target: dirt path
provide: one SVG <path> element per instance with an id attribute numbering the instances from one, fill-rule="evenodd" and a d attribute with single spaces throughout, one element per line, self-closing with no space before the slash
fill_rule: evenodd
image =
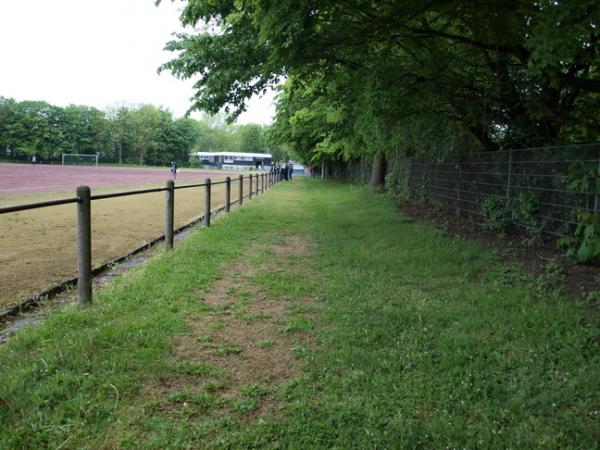
<path id="1" fill-rule="evenodd" d="M 164 400 L 162 413 L 178 414 L 187 409 L 197 407 L 202 395 L 214 395 L 214 403 L 208 408 L 236 415 L 245 420 L 251 420 L 263 415 L 278 415 L 278 390 L 288 382 L 300 376 L 299 360 L 295 354 L 296 349 L 311 346 L 312 337 L 309 332 L 297 329 L 293 324 L 299 321 L 310 321 L 317 307 L 312 299 L 293 302 L 288 298 L 271 296 L 257 283 L 256 275 L 265 271 L 293 269 L 294 260 L 309 256 L 311 244 L 302 236 L 283 236 L 282 243 L 252 248 L 232 265 L 227 266 L 223 275 L 208 292 L 200 292 L 199 296 L 208 312 L 188 321 L 189 333 L 178 337 L 173 344 L 173 356 L 185 369 L 182 374 L 174 378 L 164 379 L 160 385 L 149 387 L 151 397 Z M 253 257 L 262 252 L 270 255 L 268 263 L 254 264 Z"/>

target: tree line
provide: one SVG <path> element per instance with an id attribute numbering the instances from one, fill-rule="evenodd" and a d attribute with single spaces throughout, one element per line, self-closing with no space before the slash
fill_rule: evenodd
<path id="1" fill-rule="evenodd" d="M 60 160 L 63 153 L 99 154 L 101 162 L 132 164 L 164 165 L 174 160 L 181 165 L 188 165 L 191 152 L 204 151 L 272 152 L 280 159 L 286 158 L 279 147 L 273 143 L 270 127 L 253 124 L 241 125 L 229 124 L 224 114 L 206 115 L 200 121 L 188 117 L 174 118 L 170 111 L 149 104 L 117 107 L 104 111 L 89 106 L 71 105 L 65 107 L 55 106 L 43 101 L 18 101 L 0 96 L 0 159 L 17 160 L 29 159 L 35 155 L 38 160 Z"/>
<path id="2" fill-rule="evenodd" d="M 277 116 L 272 132 L 275 139 L 306 162 L 371 160 L 373 168 L 372 183 L 382 183 L 386 157 L 393 155 L 425 155 L 434 157 L 478 151 L 598 140 L 600 133 L 600 72 L 598 47 L 600 35 L 600 3 L 595 0 L 513 0 L 491 1 L 463 0 L 318 0 L 265 2 L 261 0 L 238 2 L 226 0 L 188 0 L 180 18 L 183 24 L 194 27 L 195 32 L 180 34 L 166 46 L 178 55 L 161 67 L 180 77 L 199 79 L 193 107 L 214 113 L 223 107 L 235 116 L 244 111 L 248 98 L 269 88 L 279 89 Z"/>

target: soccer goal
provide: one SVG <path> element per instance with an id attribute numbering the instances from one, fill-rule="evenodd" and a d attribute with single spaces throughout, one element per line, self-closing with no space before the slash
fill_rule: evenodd
<path id="1" fill-rule="evenodd" d="M 62 154 L 62 165 L 91 165 L 98 166 L 99 156 L 98 154 Z"/>

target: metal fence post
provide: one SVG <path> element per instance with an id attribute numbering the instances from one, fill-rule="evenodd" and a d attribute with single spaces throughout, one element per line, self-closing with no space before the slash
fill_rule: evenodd
<path id="1" fill-rule="evenodd" d="M 205 182 L 206 183 L 205 190 L 205 205 L 204 224 L 206 227 L 210 227 L 211 215 L 211 179 L 207 178 Z"/>
<path id="2" fill-rule="evenodd" d="M 81 304 L 90 304 L 92 300 L 92 290 L 91 267 L 92 262 L 91 253 L 91 195 L 89 186 L 79 186 L 76 190 L 76 194 L 78 198 L 77 215 L 77 240 L 78 256 L 77 260 L 78 274 L 78 280 L 77 284 L 79 300 Z"/>
<path id="3" fill-rule="evenodd" d="M 600 192 L 598 192 L 598 183 L 594 183 L 593 188 L 595 189 L 594 210 L 594 214 L 598 214 L 600 210 Z M 599 149 L 598 158 L 598 164 L 597 175 L 600 179 L 600 151 Z"/>
<path id="4" fill-rule="evenodd" d="M 511 193 L 512 177 L 512 159 L 513 153 L 510 149 L 508 158 L 507 179 L 506 200 L 506 208 L 509 208 L 510 197 Z"/>
<path id="5" fill-rule="evenodd" d="M 165 221 L 165 247 L 168 251 L 173 249 L 174 219 L 174 181 L 169 179 L 166 183 L 166 198 Z"/>
<path id="6" fill-rule="evenodd" d="M 265 191 L 265 174 L 263 173 L 261 173 L 261 190 L 263 194 Z"/>
<path id="7" fill-rule="evenodd" d="M 256 196 L 260 195 L 259 194 L 260 188 L 259 178 L 259 174 L 256 174 Z"/>
<path id="8" fill-rule="evenodd" d="M 226 181 L 225 186 L 226 186 L 225 197 L 226 197 L 225 202 L 225 208 L 226 212 L 230 212 L 231 186 L 231 179 L 230 177 L 226 177 Z"/>
<path id="9" fill-rule="evenodd" d="M 253 194 L 253 176 L 251 173 L 249 176 L 249 198 L 251 201 Z"/>
<path id="10" fill-rule="evenodd" d="M 240 206 L 243 204 L 243 175 L 239 175 L 239 187 L 238 198 L 238 202 Z"/>
<path id="11" fill-rule="evenodd" d="M 460 162 L 458 164 L 457 191 L 456 194 L 457 196 L 456 216 L 460 215 L 461 211 L 461 190 L 462 174 L 462 170 Z"/>

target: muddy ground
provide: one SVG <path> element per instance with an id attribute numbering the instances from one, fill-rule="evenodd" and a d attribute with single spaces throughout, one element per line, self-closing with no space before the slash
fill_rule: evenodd
<path id="1" fill-rule="evenodd" d="M 600 266 L 586 264 L 579 264 L 564 255 L 564 251 L 556 248 L 554 242 L 540 239 L 534 240 L 528 239 L 519 229 L 510 229 L 503 233 L 499 233 L 484 230 L 479 222 L 470 217 L 459 216 L 452 212 L 431 207 L 426 207 L 412 201 L 402 201 L 397 204 L 400 211 L 414 218 L 430 222 L 452 235 L 458 236 L 466 239 L 474 239 L 496 250 L 504 263 L 508 265 L 517 264 L 527 273 L 549 288 L 558 288 L 568 295 L 581 298 L 587 299 L 595 306 L 600 305 Z"/>

